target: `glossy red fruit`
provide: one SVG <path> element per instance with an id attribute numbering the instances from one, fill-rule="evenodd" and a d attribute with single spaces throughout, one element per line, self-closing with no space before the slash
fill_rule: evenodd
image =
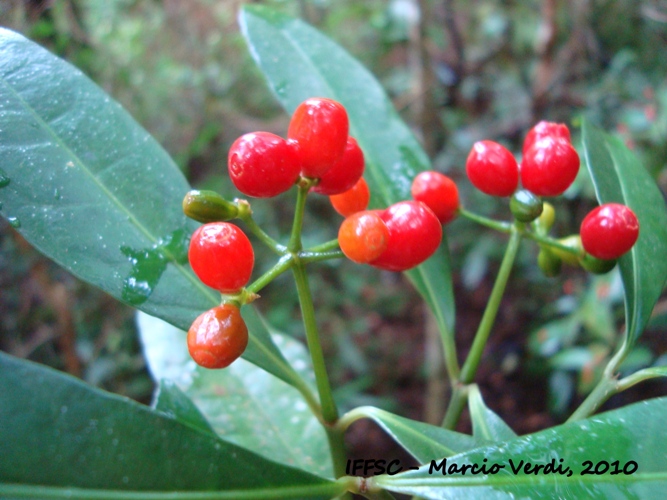
<path id="1" fill-rule="evenodd" d="M 235 141 L 230 149 L 228 156 L 228 168 L 231 179 L 237 189 L 247 196 L 258 197 L 262 198 L 275 196 L 286 191 L 292 187 L 299 176 L 301 167 L 298 156 L 283 138 L 268 132 L 254 132 L 242 136 Z"/>
<path id="2" fill-rule="evenodd" d="M 527 151 L 523 158 L 521 165 L 521 181 L 524 188 L 539 196 L 559 196 L 570 186 L 577 176 L 580 164 L 579 155 L 569 142 L 563 139 L 547 137 L 537 141 Z"/>
<path id="3" fill-rule="evenodd" d="M 287 135 L 298 154 L 301 161 L 302 174 L 306 177 L 319 178 L 342 156 L 346 146 L 349 128 L 348 114 L 342 104 L 331 99 L 323 98 L 310 98 L 299 105 L 292 115 Z"/>
<path id="4" fill-rule="evenodd" d="M 625 205 L 614 203 L 608 203 L 593 209 L 583 220 L 580 229 L 580 234 L 583 248 L 589 254 L 599 259 L 606 260 L 612 260 L 618 258 L 630 250 L 637 240 L 639 233 L 639 222 L 633 211 Z"/>
<path id="5" fill-rule="evenodd" d="M 512 195 L 517 188 L 519 177 L 519 170 L 517 162 L 511 152 L 497 142 L 485 140 L 474 143 L 466 162 L 466 172 L 472 184 L 485 194 L 504 197 Z"/>
<path id="6" fill-rule="evenodd" d="M 250 241 L 240 228 L 230 223 L 224 222 L 215 222 L 201 226 L 194 232 L 190 242 L 188 256 L 192 269 L 203 283 L 223 293 L 231 294 L 237 292 L 246 285 L 250 278 L 254 263 L 254 253 Z"/>
<path id="7" fill-rule="evenodd" d="M 418 173 L 413 182 L 411 188 L 411 193 L 414 200 L 419 201 L 427 205 L 435 214 L 442 224 L 446 224 L 455 218 L 460 204 L 458 189 L 453 180 L 439 172 L 429 171 Z"/>
<path id="8" fill-rule="evenodd" d="M 541 121 L 530 129 L 525 138 L 522 150 L 523 155 L 539 140 L 548 137 L 565 139 L 567 142 L 571 142 L 571 136 L 568 127 L 564 124 L 545 121 Z"/>
<path id="9" fill-rule="evenodd" d="M 370 192 L 367 184 L 364 178 L 362 176 L 352 188 L 340 194 L 330 196 L 329 199 L 334 209 L 342 216 L 347 217 L 355 213 L 366 209 L 370 200 Z"/>
<path id="10" fill-rule="evenodd" d="M 242 355 L 248 345 L 248 331 L 245 323 L 240 313 L 239 308 L 231 304 L 224 304 L 206 311 L 194 320 L 187 334 L 187 344 L 190 355 L 197 364 L 205 368 L 216 369 L 227 367 Z"/>
<path id="11" fill-rule="evenodd" d="M 385 223 L 376 211 L 362 211 L 354 214 L 344 220 L 339 229 L 338 238 L 340 248 L 347 257 L 354 262 L 363 264 L 370 262 L 376 259 L 384 252 L 387 247 L 389 239 L 389 231 Z"/>
<path id="12" fill-rule="evenodd" d="M 391 271 L 404 271 L 419 265 L 431 256 L 437 249 L 442 239 L 442 225 L 431 209 L 421 202 L 415 201 L 401 201 L 378 213 L 386 225 L 389 231 L 389 241 L 386 249 L 376 260 L 369 262 L 372 266 Z"/>
<path id="13" fill-rule="evenodd" d="M 364 171 L 364 156 L 362 151 L 354 138 L 348 137 L 345 150 L 341 158 L 335 162 L 333 166 L 322 175 L 317 185 L 312 188 L 312 191 L 326 195 L 333 195 L 342 193 L 352 188 L 362 176 Z"/>

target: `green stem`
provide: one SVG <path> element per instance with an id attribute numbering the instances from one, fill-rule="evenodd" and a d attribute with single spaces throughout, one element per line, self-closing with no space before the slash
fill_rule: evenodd
<path id="1" fill-rule="evenodd" d="M 569 422 L 586 418 L 596 411 L 599 406 L 603 404 L 606 400 L 618 391 L 618 381 L 612 378 L 605 376 L 603 376 L 596 386 L 584 401 L 567 420 Z"/>
<path id="2" fill-rule="evenodd" d="M 516 222 L 511 228 L 510 238 L 493 288 L 469 353 L 463 365 L 458 379 L 459 383 L 455 385 L 443 425 L 447 428 L 454 429 L 467 400 L 467 390 L 465 386 L 473 381 L 497 314 L 519 247 L 524 228 L 522 224 Z"/>
<path id="3" fill-rule="evenodd" d="M 599 382 L 593 390 L 582 403 L 568 419 L 568 422 L 582 419 L 587 417 L 594 413 L 607 399 L 619 391 L 619 383 L 616 374 L 618 368 L 629 352 L 630 346 L 625 337 L 619 351 L 611 358 L 606 367 Z"/>
<path id="4" fill-rule="evenodd" d="M 259 226 L 254 220 L 250 211 L 241 213 L 239 218 L 243 221 L 248 229 L 261 241 L 275 253 L 283 255 L 287 249 L 285 246 L 279 243 L 271 237 L 263 230 Z"/>
<path id="5" fill-rule="evenodd" d="M 486 227 L 505 233 L 511 233 L 513 227 L 511 223 L 503 221 L 499 221 L 495 220 L 476 214 L 465 209 L 461 207 L 459 210 L 459 214 L 464 217 L 475 222 L 480 224 Z"/>
<path id="6" fill-rule="evenodd" d="M 322 261 L 334 259 L 345 258 L 345 256 L 341 250 L 323 251 L 313 251 L 309 250 L 307 251 L 303 251 L 299 253 L 299 259 L 305 264 Z"/>
<path id="7" fill-rule="evenodd" d="M 268 271 L 258 278 L 246 288 L 248 292 L 257 293 L 280 275 L 292 267 L 294 261 L 292 254 L 286 254 Z"/>
<path id="8" fill-rule="evenodd" d="M 664 378 L 667 374 L 667 367 L 663 366 L 651 367 L 640 370 L 622 379 L 618 380 L 617 385 L 617 393 L 628 389 L 633 386 L 645 381 L 656 378 Z"/>
<path id="9" fill-rule="evenodd" d="M 575 256 L 580 257 L 582 256 L 581 251 L 571 247 L 565 245 L 561 243 L 557 240 L 548 236 L 540 235 L 536 233 L 527 231 L 524 234 L 524 236 L 550 248 L 555 248 L 565 252 L 571 253 Z"/>
<path id="10" fill-rule="evenodd" d="M 311 182 L 304 182 L 306 179 L 303 179 L 298 185 L 297 197 L 293 222 L 290 238 L 288 245 L 288 250 L 293 253 L 299 252 L 302 248 L 301 236 L 305 209 L 306 198 L 309 190 L 312 184 Z"/>
<path id="11" fill-rule="evenodd" d="M 311 356 L 324 422 L 330 426 L 334 426 L 338 418 L 338 411 L 334 401 L 326 369 L 325 361 L 318 334 L 314 308 L 310 290 L 304 266 L 305 265 L 296 259 L 292 269 L 296 284 L 302 315 L 308 348 Z M 329 438 L 336 477 L 343 476 L 345 467 L 345 453 L 342 433 L 334 428 L 327 428 L 327 434 Z"/>
<path id="12" fill-rule="evenodd" d="M 339 247 L 338 239 L 334 239 L 307 249 L 308 252 L 325 252 L 338 249 Z"/>

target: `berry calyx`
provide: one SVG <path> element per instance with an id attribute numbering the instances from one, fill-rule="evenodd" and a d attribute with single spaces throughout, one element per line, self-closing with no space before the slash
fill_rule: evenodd
<path id="1" fill-rule="evenodd" d="M 545 121 L 541 121 L 530 129 L 524 140 L 522 151 L 523 155 L 538 141 L 546 137 L 559 138 L 571 143 L 571 136 L 568 127 L 564 124 Z"/>
<path id="2" fill-rule="evenodd" d="M 339 245 L 345 256 L 354 262 L 362 264 L 371 262 L 379 257 L 386 250 L 389 240 L 389 231 L 385 223 L 376 211 L 362 211 L 354 214 L 345 219 L 339 228 L 338 237 Z"/>
<path id="3" fill-rule="evenodd" d="M 604 260 L 612 260 L 617 259 L 630 250 L 637 240 L 639 233 L 639 223 L 635 214 L 629 207 L 616 203 L 608 203 L 593 209 L 583 220 L 580 229 L 581 239 L 584 250 L 594 257 Z"/>
<path id="4" fill-rule="evenodd" d="M 198 316 L 192 324 L 187 335 L 187 344 L 190 355 L 197 364 L 203 367 L 211 369 L 225 368 L 242 355 L 248 345 L 248 330 L 237 306 L 230 304 L 225 304 L 215 307 Z"/>
<path id="5" fill-rule="evenodd" d="M 364 155 L 356 140 L 352 137 L 348 137 L 345 149 L 342 156 L 333 164 L 333 166 L 322 175 L 317 185 L 311 191 L 326 195 L 333 195 L 342 193 L 352 188 L 362 176 L 364 171 Z"/>
<path id="6" fill-rule="evenodd" d="M 517 189 L 519 177 L 519 169 L 516 160 L 510 151 L 497 142 L 485 140 L 476 142 L 473 146 L 467 158 L 466 165 L 466 172 L 472 184 L 485 194 L 502 197 L 511 195 Z"/>
<path id="7" fill-rule="evenodd" d="M 300 171 L 299 157 L 283 138 L 268 132 L 253 132 L 242 136 L 233 143 L 228 154 L 228 167 L 230 178 L 238 190 L 247 196 L 263 198 L 276 196 L 290 189 L 295 183 L 298 178 Z"/>
<path id="8" fill-rule="evenodd" d="M 510 209 L 514 217 L 517 221 L 526 223 L 531 222 L 539 217 L 543 210 L 543 203 L 541 199 L 529 191 L 522 189 L 513 194 L 510 200 Z"/>
<path id="9" fill-rule="evenodd" d="M 200 222 L 205 223 L 230 220 L 236 218 L 239 212 L 238 205 L 225 199 L 220 195 L 214 191 L 202 190 L 191 190 L 186 195 L 182 203 L 183 212 L 188 217 Z"/>
<path id="10" fill-rule="evenodd" d="M 460 203 L 458 189 L 456 185 L 452 179 L 438 172 L 432 171 L 426 171 L 418 174 L 413 181 L 411 188 L 411 194 L 414 200 L 419 201 L 425 204 L 431 209 L 442 224 L 446 224 L 454 219 L 457 215 Z"/>
<path id="11" fill-rule="evenodd" d="M 342 104 L 331 99 L 317 97 L 308 99 L 300 104 L 293 113 L 289 126 L 287 136 L 291 141 L 291 145 L 296 151 L 301 162 L 301 172 L 304 177 L 319 178 L 342 156 L 346 146 L 349 128 L 348 114 Z"/>
<path id="12" fill-rule="evenodd" d="M 352 188 L 342 193 L 335 195 L 331 195 L 329 198 L 334 209 L 342 216 L 347 217 L 355 213 L 366 209 L 370 200 L 370 192 L 367 184 L 364 178 L 361 177 Z"/>
<path id="13" fill-rule="evenodd" d="M 580 263 L 583 268 L 588 271 L 594 274 L 604 274 L 610 271 L 616 266 L 617 260 L 604 260 L 596 258 L 591 255 L 587 253 L 583 258 L 580 258 Z"/>
<path id="14" fill-rule="evenodd" d="M 238 293 L 249 281 L 254 264 L 254 253 L 250 241 L 240 228 L 230 223 L 224 222 L 216 222 L 202 225 L 194 232 L 190 242 L 188 256 L 192 269 L 202 282 L 208 286 L 226 294 Z"/>
<path id="15" fill-rule="evenodd" d="M 546 137 L 537 141 L 528 149 L 523 158 L 520 171 L 522 186 L 538 196 L 557 196 L 562 194 L 574 181 L 579 170 L 580 160 L 578 154 L 568 141 L 560 138 Z"/>
<path id="16" fill-rule="evenodd" d="M 370 262 L 371 266 L 390 271 L 404 271 L 412 268 L 420 264 L 430 257 L 437 249 L 442 239 L 442 225 L 431 209 L 421 202 L 415 201 L 401 201 L 377 213 L 385 223 L 389 232 L 389 239 L 386 250 L 376 259 Z"/>

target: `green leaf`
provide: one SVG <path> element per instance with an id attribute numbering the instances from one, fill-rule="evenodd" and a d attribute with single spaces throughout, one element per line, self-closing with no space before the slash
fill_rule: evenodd
<path id="1" fill-rule="evenodd" d="M 227 441 L 232 442 L 272 460 L 306 470 L 324 477 L 333 477 L 332 467 L 326 434 L 323 428 L 313 415 L 299 392 L 279 379 L 247 362 L 238 360 L 224 370 L 210 370 L 197 366 L 189 356 L 183 332 L 159 319 L 140 313 L 138 319 L 139 330 L 149 368 L 155 379 L 171 379 L 195 405 L 218 435 Z M 308 357 L 302 344 L 285 336 L 274 335 L 287 359 L 300 370 L 300 375 L 305 379 L 312 378 Z"/>
<path id="2" fill-rule="evenodd" d="M 32 245 L 80 278 L 101 288 L 116 298 L 186 330 L 199 314 L 220 302 L 220 295 L 202 284 L 192 272 L 187 261 L 188 237 L 198 225 L 183 215 L 180 202 L 191 187 L 162 147 L 114 101 L 78 70 L 25 38 L 8 30 L 0 30 L 0 204 L 3 213 Z M 295 378 L 271 340 L 255 323 L 250 328 L 251 340 L 244 357 L 290 383 Z"/>
<path id="3" fill-rule="evenodd" d="M 507 498 L 586 498 L 597 499 L 620 498 L 661 498 L 667 486 L 667 435 L 664 431 L 664 416 L 667 411 L 667 397 L 636 404 L 584 420 L 570 423 L 497 445 L 482 447 L 447 459 L 444 476 L 443 469 L 429 471 L 430 463 L 415 471 L 410 471 L 393 476 L 380 476 L 369 480 L 369 487 L 382 487 L 394 492 L 417 496 L 428 499 Z M 459 468 L 466 464 L 485 465 L 488 471 L 494 464 L 505 467 L 492 474 L 472 474 L 470 467 L 465 475 L 448 472 L 453 463 Z M 557 472 L 546 474 L 542 468 L 538 473 L 526 474 L 524 469 L 515 475 L 510 465 L 518 466 L 522 460 L 524 468 L 526 463 L 558 466 L 565 474 Z M 586 461 L 591 461 L 591 475 L 580 475 L 587 467 Z M 617 460 L 620 473 L 612 474 Z M 622 473 L 625 465 L 630 474 Z M 594 474 L 596 466 L 601 475 Z"/>
<path id="4" fill-rule="evenodd" d="M 52 490 L 48 487 L 60 487 L 104 490 L 108 497 L 122 497 L 119 490 L 168 492 L 171 499 L 186 498 L 181 492 L 221 490 L 229 494 L 221 498 L 262 498 L 270 493 L 285 498 L 328 498 L 341 488 L 337 485 L 313 475 L 266 459 L 243 448 L 191 427 L 128 399 L 92 388 L 75 378 L 45 367 L 0 353 L 0 440 L 2 447 L 0 464 L 0 496 L 44 498 L 49 491 L 59 498 L 91 497 L 78 490 Z"/>
<path id="5" fill-rule="evenodd" d="M 445 457 L 475 448 L 478 443 L 470 436 L 399 416 L 374 407 L 358 407 L 353 411 L 357 412 L 374 421 L 420 463 L 427 463 L 435 457 Z"/>
<path id="6" fill-rule="evenodd" d="M 371 73 L 337 44 L 308 25 L 262 6 L 246 5 L 241 10 L 239 21 L 253 57 L 266 77 L 270 86 L 281 103 L 290 115 L 301 102 L 310 97 L 319 96 L 336 99 L 346 107 L 350 119 L 351 131 L 364 152 L 366 163 L 365 177 L 371 189 L 373 206 L 386 206 L 402 200 L 410 199 L 411 182 L 418 172 L 430 168 L 430 161 L 412 133 L 398 115 L 383 89 Z M 433 310 L 443 331 L 453 331 L 454 319 L 454 303 L 447 245 L 445 240 L 436 254 L 425 263 L 407 274 Z"/>
<path id="7" fill-rule="evenodd" d="M 0 164 L 9 183 L 0 191 L 3 215 L 19 225 L 19 231 L 30 243 L 77 276 L 107 291 L 115 297 L 185 328 L 202 311 L 217 303 L 216 294 L 198 281 L 187 265 L 187 241 L 196 224 L 189 222 L 181 212 L 180 202 L 189 187 L 184 177 L 163 149 L 115 102 L 78 70 L 21 36 L 6 30 L 0 30 Z"/>
<path id="8" fill-rule="evenodd" d="M 517 436 L 507 424 L 495 413 L 486 406 L 482 398 L 481 393 L 476 384 L 471 386 L 468 399 L 469 407 L 473 428 L 473 437 L 480 442 L 500 442 L 513 439 Z"/>
<path id="9" fill-rule="evenodd" d="M 618 261 L 625 290 L 626 299 L 625 303 L 628 345 L 632 345 L 643 331 L 650 317 L 651 312 L 661 293 L 667 277 L 667 210 L 663 196 L 652 178 L 634 154 L 617 138 L 605 133 L 585 119 L 582 129 L 582 138 L 587 166 L 594 184 L 597 198 L 600 204 L 612 202 L 621 203 L 630 207 L 638 217 L 640 228 L 639 238 L 633 249 Z"/>
<path id="10" fill-rule="evenodd" d="M 177 420 L 183 424 L 200 431 L 215 434 L 209 423 L 186 394 L 182 392 L 174 382 L 163 378 L 159 382 L 154 401 L 153 408 L 157 411 Z"/>

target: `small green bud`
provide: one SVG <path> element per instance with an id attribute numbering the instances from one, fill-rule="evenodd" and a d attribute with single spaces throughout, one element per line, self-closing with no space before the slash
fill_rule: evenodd
<path id="1" fill-rule="evenodd" d="M 559 275 L 561 271 L 562 265 L 562 260 L 550 250 L 546 248 L 541 248 L 537 258 L 538 265 L 542 271 L 545 276 L 550 277 L 554 277 Z"/>
<path id="2" fill-rule="evenodd" d="M 510 198 L 510 210 L 517 221 L 526 223 L 531 222 L 537 218 L 543 211 L 543 202 L 538 196 L 527 190 L 519 190 Z"/>
<path id="3" fill-rule="evenodd" d="M 616 266 L 617 260 L 605 260 L 596 258 L 589 254 L 585 254 L 579 261 L 582 267 L 586 270 L 594 274 L 604 274 L 610 271 Z"/>
<path id="4" fill-rule="evenodd" d="M 183 202 L 183 211 L 186 216 L 203 223 L 227 221 L 237 217 L 239 210 L 237 204 L 228 201 L 214 191 L 207 191 L 191 190 L 185 196 Z"/>

